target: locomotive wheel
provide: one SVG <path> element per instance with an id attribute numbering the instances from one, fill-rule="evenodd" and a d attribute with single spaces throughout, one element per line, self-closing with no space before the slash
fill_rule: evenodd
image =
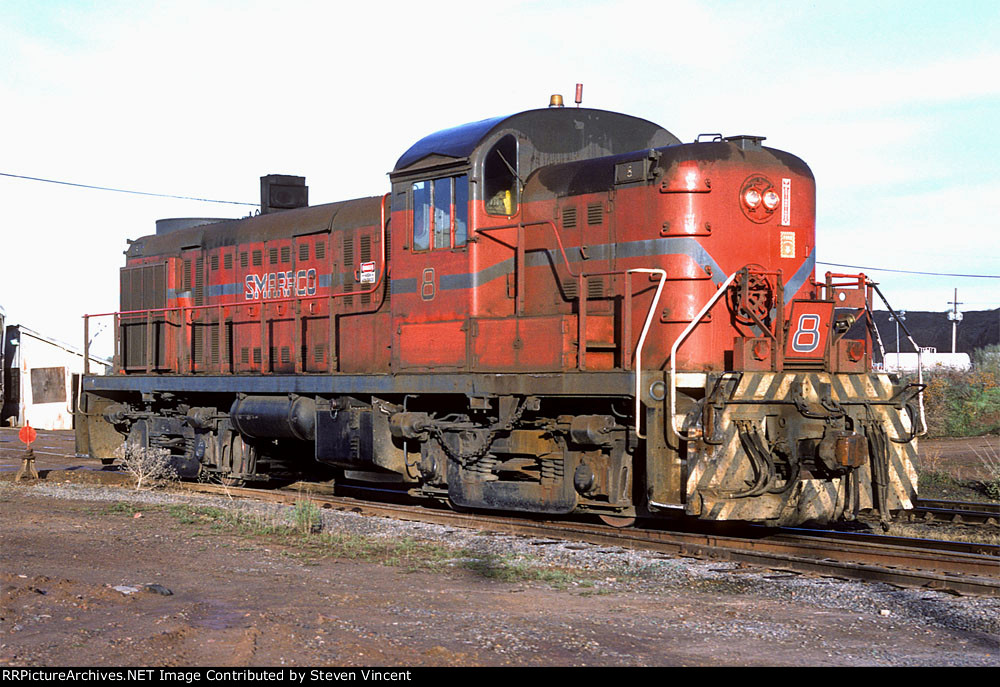
<path id="1" fill-rule="evenodd" d="M 601 521 L 610 526 L 618 528 L 630 527 L 636 523 L 636 516 L 611 515 L 609 514 L 601 514 L 599 517 Z"/>

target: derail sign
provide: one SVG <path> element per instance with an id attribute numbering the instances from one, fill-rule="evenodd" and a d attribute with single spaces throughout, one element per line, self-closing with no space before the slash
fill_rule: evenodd
<path id="1" fill-rule="evenodd" d="M 264 298 L 280 298 L 311 296 L 316 295 L 317 285 L 317 272 L 315 268 L 294 271 L 264 273 L 260 275 L 254 274 L 247 275 L 245 279 L 245 300 L 254 300 Z"/>

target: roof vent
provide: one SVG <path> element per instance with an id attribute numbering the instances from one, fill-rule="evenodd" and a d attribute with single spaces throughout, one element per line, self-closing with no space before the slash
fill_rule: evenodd
<path id="1" fill-rule="evenodd" d="M 742 150 L 749 151 L 758 151 L 762 150 L 762 146 L 761 142 L 767 137 L 748 135 L 738 135 L 736 136 L 725 137 L 725 141 L 732 143 Z"/>

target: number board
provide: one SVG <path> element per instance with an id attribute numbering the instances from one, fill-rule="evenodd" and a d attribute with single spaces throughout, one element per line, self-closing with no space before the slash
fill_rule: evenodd
<path id="1" fill-rule="evenodd" d="M 801 301 L 794 301 L 792 305 L 788 334 L 785 344 L 785 357 L 793 359 L 822 359 L 825 354 L 834 304 L 829 302 Z"/>

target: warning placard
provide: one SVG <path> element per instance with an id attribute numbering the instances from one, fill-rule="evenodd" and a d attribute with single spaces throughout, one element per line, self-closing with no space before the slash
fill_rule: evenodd
<path id="1" fill-rule="evenodd" d="M 359 271 L 359 283 L 367 283 L 374 284 L 376 281 L 376 264 L 373 260 L 372 262 L 365 262 L 361 263 Z"/>

